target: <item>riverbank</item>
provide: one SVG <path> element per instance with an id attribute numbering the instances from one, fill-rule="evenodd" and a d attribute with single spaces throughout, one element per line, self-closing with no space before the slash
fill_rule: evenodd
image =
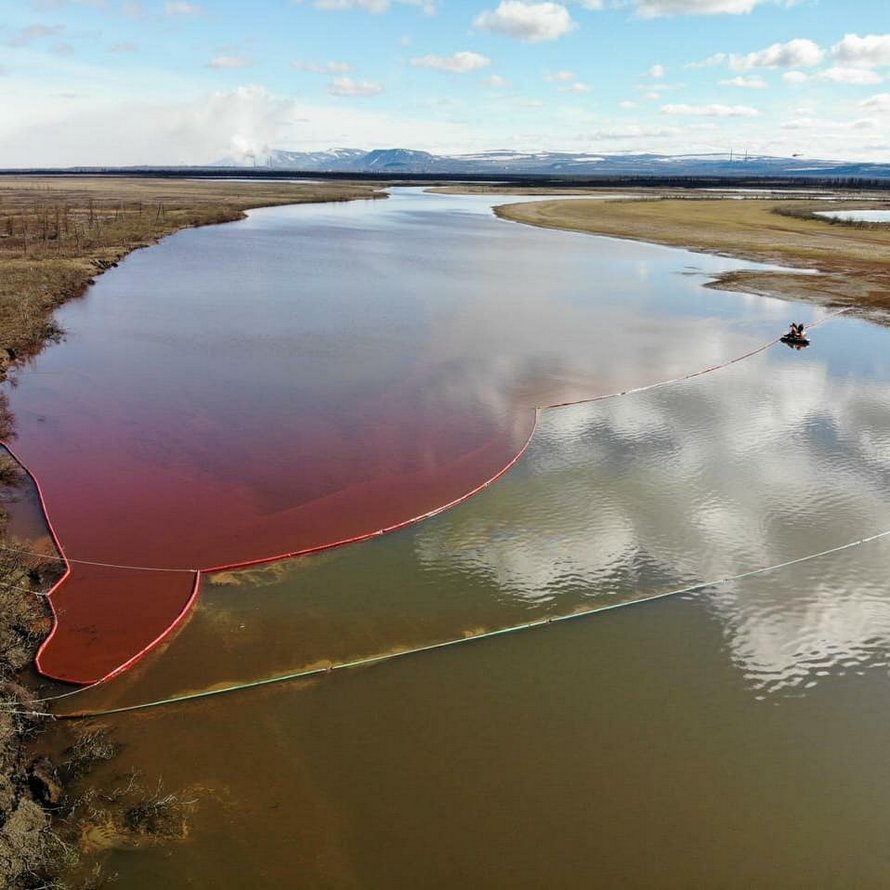
<path id="1" fill-rule="evenodd" d="M 746 200 L 703 198 L 672 198 L 653 200 L 592 201 L 580 200 L 501 205 L 494 210 L 500 218 L 541 227 L 562 229 L 652 243 L 797 268 L 819 271 L 821 275 L 805 276 L 791 272 L 744 270 L 723 274 L 709 285 L 716 288 L 815 302 L 824 305 L 890 310 L 890 227 L 836 224 L 810 214 L 817 210 L 880 206 L 872 199 L 863 204 L 849 200 L 829 205 L 808 201 L 766 199 Z"/>
<path id="2" fill-rule="evenodd" d="M 51 314 L 66 301 L 81 296 L 97 276 L 132 252 L 181 229 L 238 220 L 254 207 L 386 197 L 377 187 L 344 183 L 194 182 L 185 180 L 88 179 L 0 178 L 0 381 L 49 342 L 64 336 Z M 66 799 L 65 785 L 114 749 L 92 727 L 69 738 L 69 749 L 57 766 L 35 753 L 35 743 L 45 725 L 41 706 L 21 681 L 21 671 L 32 663 L 39 644 L 50 630 L 51 620 L 41 595 L 58 578 L 58 562 L 22 555 L 14 550 L 33 549 L 33 542 L 16 540 L 8 534 L 6 508 L 29 481 L 5 452 L 0 457 L 0 546 L 13 549 L 0 551 L 0 705 L 0 888 L 60 886 L 55 876 L 73 871 L 78 857 L 73 840 L 79 834 L 77 803 Z M 173 796 L 144 794 L 131 781 L 126 812 L 115 797 L 116 810 L 155 835 L 170 834 L 167 815 Z M 0 393 L 0 440 L 14 435 L 14 421 Z M 139 815 L 149 806 L 152 824 L 146 829 Z M 62 813 L 57 831 L 53 826 L 54 814 Z M 166 819 L 157 817 L 162 803 Z M 93 822 L 98 804 L 91 804 Z"/>

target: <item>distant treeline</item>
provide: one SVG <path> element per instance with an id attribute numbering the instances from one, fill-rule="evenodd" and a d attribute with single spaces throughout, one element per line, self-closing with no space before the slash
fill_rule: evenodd
<path id="1" fill-rule="evenodd" d="M 558 188 L 676 188 L 681 189 L 740 188 L 845 191 L 890 191 L 890 179 L 840 176 L 823 177 L 819 176 L 697 175 L 609 175 L 486 173 L 404 173 L 396 171 L 366 172 L 324 172 L 257 168 L 123 167 L 116 168 L 27 169 L 0 170 L 0 176 L 57 176 L 171 178 L 213 179 L 288 180 L 298 179 L 362 181 L 393 184 L 506 183 L 516 185 Z"/>

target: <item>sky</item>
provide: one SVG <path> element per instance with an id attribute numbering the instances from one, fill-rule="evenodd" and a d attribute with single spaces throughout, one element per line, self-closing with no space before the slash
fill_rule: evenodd
<path id="1" fill-rule="evenodd" d="M 565 151 L 595 155 L 628 152 L 671 154 L 735 153 L 890 161 L 890 0 L 405 0 L 0 0 L 0 167 L 212 163 L 225 158 L 262 161 L 272 149 L 316 151 L 332 148 L 407 148 L 451 154 L 488 150 Z"/>

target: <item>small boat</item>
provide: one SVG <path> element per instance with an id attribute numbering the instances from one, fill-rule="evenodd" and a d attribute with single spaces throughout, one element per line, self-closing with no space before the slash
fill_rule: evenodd
<path id="1" fill-rule="evenodd" d="M 790 329 L 787 333 L 780 338 L 781 342 L 792 348 L 801 349 L 810 345 L 809 339 L 804 330 L 803 324 L 791 324 Z"/>

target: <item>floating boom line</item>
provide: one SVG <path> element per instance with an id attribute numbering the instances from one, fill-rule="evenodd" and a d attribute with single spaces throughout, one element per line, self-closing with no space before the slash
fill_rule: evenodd
<path id="1" fill-rule="evenodd" d="M 814 553 L 773 565 L 757 568 L 733 575 L 616 603 L 606 603 L 564 615 L 552 616 L 477 634 L 472 634 L 422 646 L 362 658 L 226 686 L 216 687 L 166 698 L 108 709 L 88 710 L 55 715 L 59 719 L 77 719 L 108 716 L 147 710 L 239 692 L 287 682 L 315 678 L 350 669 L 373 666 L 409 656 L 445 649 L 551 625 L 685 594 L 697 593 L 733 582 L 765 574 L 839 553 L 890 536 L 889 529 L 872 535 Z"/>
<path id="2" fill-rule="evenodd" d="M 777 337 L 747 352 L 718 364 L 650 384 L 587 398 L 536 407 L 531 431 L 518 453 L 491 477 L 471 490 L 454 499 L 427 512 L 385 527 L 348 538 L 282 554 L 207 568 L 176 568 L 118 564 L 78 559 L 67 555 L 53 526 L 39 481 L 7 443 L 2 443 L 33 481 L 54 543 L 60 556 L 51 556 L 16 548 L 0 547 L 0 550 L 30 554 L 36 558 L 60 560 L 65 563 L 65 572 L 49 591 L 40 595 L 47 598 L 53 611 L 54 627 L 38 651 L 37 664 L 39 669 L 41 655 L 58 628 L 58 617 L 52 603 L 52 594 L 70 577 L 72 564 L 81 564 L 126 570 L 194 574 L 191 595 L 174 620 L 160 635 L 123 663 L 98 680 L 61 695 L 40 700 L 46 702 L 85 692 L 109 681 L 134 665 L 170 635 L 182 624 L 198 596 L 202 574 L 236 570 L 309 555 L 372 539 L 410 526 L 449 510 L 486 489 L 512 468 L 526 453 L 534 437 L 542 411 L 608 400 L 649 391 L 695 379 L 741 362 L 764 352 L 780 342 L 782 337 Z M 386 656 L 375 656 L 369 659 L 254 682 L 245 686 L 226 687 L 211 693 L 216 694 L 312 676 L 346 668 L 377 663 L 391 658 L 454 645 L 472 640 L 514 632 L 543 624 L 566 620 L 610 608 L 678 594 L 747 576 L 748 573 L 719 581 L 695 585 L 687 590 L 671 591 L 631 602 L 600 607 L 591 611 L 562 616 L 447 642 Z M 802 558 L 802 562 L 882 537 L 889 531 L 821 553 Z M 810 324 L 809 328 L 817 327 L 849 311 L 853 307 L 844 307 Z M 753 570 L 752 574 L 760 574 L 783 566 L 774 566 Z M 209 693 L 198 693 L 174 701 L 204 697 Z M 155 702 L 138 708 L 157 706 Z"/>

